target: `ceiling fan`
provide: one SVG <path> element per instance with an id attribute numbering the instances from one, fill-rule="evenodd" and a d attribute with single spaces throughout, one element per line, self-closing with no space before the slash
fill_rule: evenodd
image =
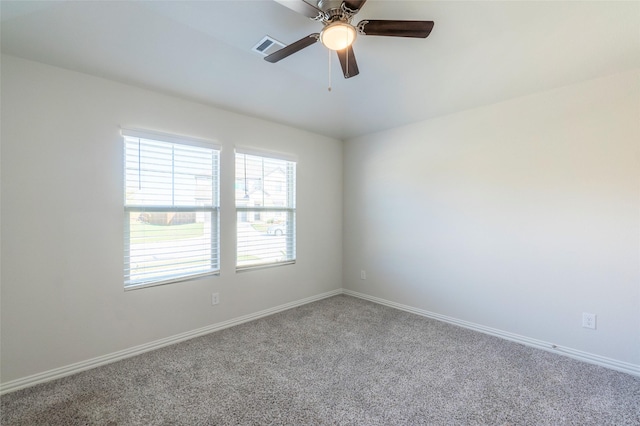
<path id="1" fill-rule="evenodd" d="M 311 34 L 265 57 L 268 62 L 275 63 L 319 41 L 326 47 L 337 52 L 345 78 L 355 77 L 359 72 L 352 45 L 357 35 L 367 35 L 420 38 L 426 38 L 430 33 L 434 25 L 434 21 L 380 20 L 362 20 L 355 27 L 351 22 L 353 18 L 360 10 L 367 0 L 344 0 L 338 5 L 338 1 L 317 0 L 274 0 L 277 2 L 313 20 L 321 22 L 324 26 L 321 32 Z"/>

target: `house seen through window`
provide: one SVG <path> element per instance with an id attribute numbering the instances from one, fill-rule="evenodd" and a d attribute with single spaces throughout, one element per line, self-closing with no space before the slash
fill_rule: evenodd
<path id="1" fill-rule="evenodd" d="M 247 153 L 237 151 L 235 158 L 235 191 L 237 222 L 237 269 L 292 263 L 296 261 L 295 225 L 296 221 L 295 186 L 296 174 L 296 163 L 292 161 Z"/>

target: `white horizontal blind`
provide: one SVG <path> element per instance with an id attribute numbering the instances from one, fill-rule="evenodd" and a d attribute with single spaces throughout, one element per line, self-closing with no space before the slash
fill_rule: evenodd
<path id="1" fill-rule="evenodd" d="M 126 287 L 166 283 L 213 273 L 219 271 L 219 150 L 128 135 L 123 131 L 125 147 L 125 236 L 124 281 Z"/>
<path id="2" fill-rule="evenodd" d="M 295 202 L 296 162 L 241 152 L 236 152 L 235 171 L 235 184 L 237 219 L 237 269 L 242 269 L 263 266 L 293 263 L 296 258 L 296 206 Z"/>

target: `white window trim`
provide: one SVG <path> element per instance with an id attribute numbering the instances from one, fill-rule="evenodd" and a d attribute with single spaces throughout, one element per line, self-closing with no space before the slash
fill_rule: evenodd
<path id="1" fill-rule="evenodd" d="M 237 253 L 237 246 L 235 251 L 236 255 L 236 272 L 245 272 L 253 270 L 270 268 L 295 264 L 297 259 L 297 175 L 298 157 L 291 154 L 243 146 L 236 146 L 234 154 L 234 166 L 235 160 L 237 154 L 242 154 L 292 162 L 296 164 L 296 172 L 294 176 L 293 194 L 295 202 L 293 207 L 244 207 L 235 205 L 236 213 L 236 245 L 237 243 L 237 213 L 243 211 L 247 212 L 264 211 L 285 212 L 293 216 L 294 230 L 291 237 L 292 239 L 291 243 L 294 254 L 294 259 L 279 262 L 242 266 L 238 266 Z M 237 173 L 234 168 L 234 180 Z M 235 198 L 233 203 L 236 204 Z"/>
<path id="2" fill-rule="evenodd" d="M 211 140 L 165 133 L 161 132 L 137 129 L 125 128 L 121 128 L 121 135 L 130 137 L 153 140 L 170 143 L 206 148 L 221 151 L 221 146 L 218 142 Z"/>
<path id="3" fill-rule="evenodd" d="M 298 157 L 292 154 L 255 148 L 246 146 L 235 146 L 235 154 L 244 154 L 274 159 L 288 161 L 298 163 Z"/>
<path id="4" fill-rule="evenodd" d="M 125 217 L 123 235 L 129 235 L 129 221 L 125 219 L 129 213 L 143 208 L 147 211 L 202 211 L 215 213 L 215 226 L 212 237 L 215 242 L 218 254 L 217 263 L 217 269 L 200 273 L 196 273 L 148 282 L 137 283 L 124 280 L 124 290 L 128 291 L 193 280 L 209 276 L 219 276 L 221 267 L 220 256 L 221 247 L 220 238 L 220 165 L 222 148 L 220 144 L 210 140 L 153 131 L 127 128 L 121 128 L 122 143 L 128 137 L 152 140 L 174 144 L 198 147 L 218 151 L 217 177 L 216 205 L 211 208 L 171 207 L 160 205 L 156 206 L 150 205 L 127 205 L 124 199 L 124 207 Z M 125 250 L 125 258 L 128 258 L 127 248 L 129 244 L 124 244 Z"/>

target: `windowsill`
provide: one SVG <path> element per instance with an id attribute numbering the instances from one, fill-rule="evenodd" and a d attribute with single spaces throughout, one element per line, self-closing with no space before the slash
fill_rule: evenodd
<path id="1" fill-rule="evenodd" d="M 136 284 L 125 285 L 123 290 L 128 291 L 137 290 L 145 288 L 158 286 L 170 284 L 187 281 L 195 280 L 210 276 L 220 276 L 220 270 L 199 274 L 191 275 L 187 276 L 179 277 L 158 281 Z"/>
<path id="2" fill-rule="evenodd" d="M 237 273 L 242 272 L 246 272 L 261 269 L 273 268 L 282 266 L 291 265 L 295 264 L 297 262 L 294 260 L 290 260 L 292 261 L 281 262 L 273 264 L 254 265 L 250 266 L 236 267 L 236 271 Z"/>

